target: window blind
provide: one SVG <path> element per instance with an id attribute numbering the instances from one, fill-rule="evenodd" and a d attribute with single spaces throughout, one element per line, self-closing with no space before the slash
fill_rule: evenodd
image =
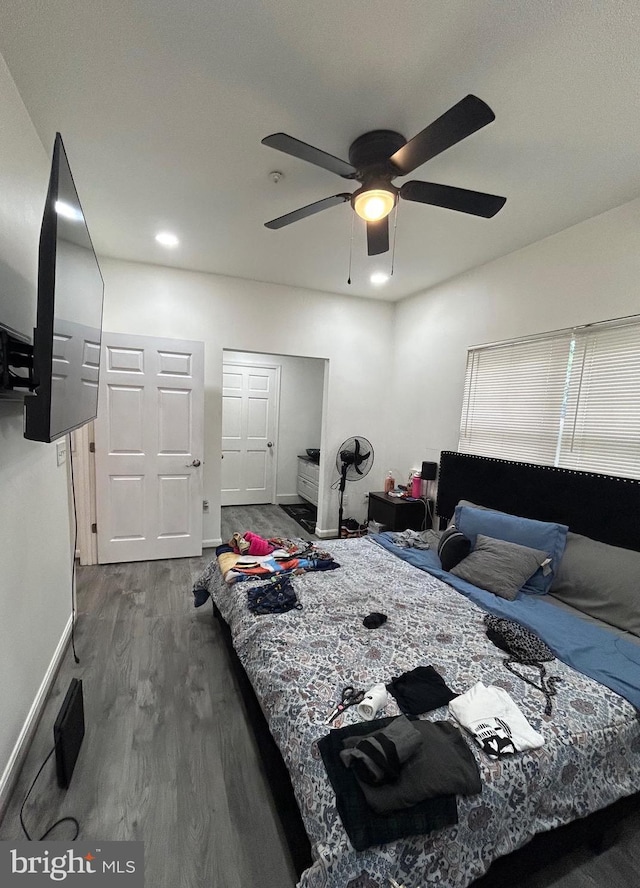
<path id="1" fill-rule="evenodd" d="M 468 349 L 458 451 L 640 478 L 640 317 L 492 345 Z"/>
<path id="2" fill-rule="evenodd" d="M 625 477 L 640 477 L 640 324 L 636 322 L 590 328 L 576 333 L 574 359 L 572 363 L 566 415 L 559 450 L 559 465 L 586 471 L 606 472 Z"/>
<path id="3" fill-rule="evenodd" d="M 570 331 L 557 335 L 468 350 L 459 445 L 459 451 L 489 456 L 496 456 L 543 464 L 553 464 L 556 455 L 571 338 Z"/>

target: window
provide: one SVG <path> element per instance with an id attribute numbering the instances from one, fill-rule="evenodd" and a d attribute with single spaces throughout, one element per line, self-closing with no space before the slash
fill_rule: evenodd
<path id="1" fill-rule="evenodd" d="M 472 348 L 468 353 L 458 451 L 640 478 L 640 318 L 636 317 L 502 343 Z"/>

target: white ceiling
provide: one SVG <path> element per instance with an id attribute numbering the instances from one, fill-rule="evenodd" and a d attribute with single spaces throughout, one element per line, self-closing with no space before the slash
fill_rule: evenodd
<path id="1" fill-rule="evenodd" d="M 327 291 L 394 300 L 426 288 L 640 195 L 640 4 L 635 0 L 520 0 L 385 0 L 107 0 L 4 0 L 0 8 L 0 48 L 44 145 L 50 150 L 56 129 L 62 132 L 97 252 L 105 255 Z M 372 128 L 396 129 L 409 139 L 469 92 L 490 104 L 497 120 L 423 166 L 409 176 L 507 196 L 507 206 L 491 221 L 405 201 L 399 207 L 394 278 L 381 289 L 369 284 L 371 270 L 388 269 L 391 256 L 367 258 L 363 222 L 355 220 L 351 287 L 347 283 L 352 212 L 346 203 L 277 231 L 264 229 L 265 221 L 353 186 L 331 173 L 260 145 L 262 137 L 280 130 L 345 159 L 352 140 Z M 154 233 L 161 228 L 177 232 L 182 244 L 171 252 L 155 244 Z M 267 176 L 274 169 L 285 174 L 277 186 Z"/>

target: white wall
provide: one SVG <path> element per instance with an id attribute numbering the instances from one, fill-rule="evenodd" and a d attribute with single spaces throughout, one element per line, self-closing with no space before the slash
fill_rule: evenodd
<path id="1" fill-rule="evenodd" d="M 467 347 L 479 344 L 640 313 L 640 198 L 612 210 L 449 281 L 421 295 L 404 300 L 397 307 L 394 381 L 394 406 L 401 419 L 391 448 L 403 471 L 422 459 L 438 460 L 441 449 L 457 449 Z"/>
<path id="2" fill-rule="evenodd" d="M 311 358 L 230 351 L 224 351 L 224 361 L 280 367 L 280 381 L 278 423 L 278 435 L 276 443 L 276 499 L 279 504 L 302 502 L 297 493 L 297 456 L 304 453 L 307 447 L 320 447 L 322 419 L 322 408 L 325 361 Z"/>
<path id="3" fill-rule="evenodd" d="M 0 402 L 0 525 L 2 532 L 0 551 L 0 765 L 0 803 L 5 800 L 21 734 L 69 620 L 71 609 L 71 560 L 66 466 L 57 467 L 55 445 L 33 443 L 23 439 L 22 405 Z M 49 161 L 5 65 L 0 56 L 0 261 L 0 322 L 31 336 L 36 317 L 36 282 L 39 229 L 48 181 Z"/>
<path id="4" fill-rule="evenodd" d="M 334 454 L 345 439 L 359 433 L 374 443 L 377 463 L 367 478 L 350 486 L 349 514 L 362 520 L 366 512 L 364 492 L 380 488 L 387 459 L 389 416 L 381 406 L 387 404 L 391 381 L 394 306 L 385 303 L 208 274 L 189 272 L 104 258 L 100 261 L 105 283 L 104 330 L 112 332 L 125 332 L 205 341 L 205 430 L 204 497 L 210 501 L 210 512 L 204 515 L 204 539 L 217 541 L 220 537 L 221 394 L 223 349 L 258 352 L 268 347 L 270 353 L 325 359 L 329 361 L 324 398 L 324 419 L 320 470 L 325 492 L 319 503 L 319 528 L 322 532 L 337 531 L 337 495 L 329 486 L 337 477 Z"/>

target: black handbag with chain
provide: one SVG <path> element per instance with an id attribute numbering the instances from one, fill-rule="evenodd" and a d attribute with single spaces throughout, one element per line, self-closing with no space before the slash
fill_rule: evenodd
<path id="1" fill-rule="evenodd" d="M 484 618 L 487 637 L 498 647 L 507 653 L 508 657 L 504 662 L 505 666 L 515 675 L 542 692 L 546 700 L 545 714 L 550 716 L 552 708 L 552 698 L 557 693 L 556 684 L 562 680 L 554 676 L 547 679 L 544 663 L 554 660 L 555 656 L 545 642 L 527 628 L 512 620 L 488 614 Z M 538 667 L 540 677 L 540 685 L 523 675 L 513 667 L 513 663 Z"/>

